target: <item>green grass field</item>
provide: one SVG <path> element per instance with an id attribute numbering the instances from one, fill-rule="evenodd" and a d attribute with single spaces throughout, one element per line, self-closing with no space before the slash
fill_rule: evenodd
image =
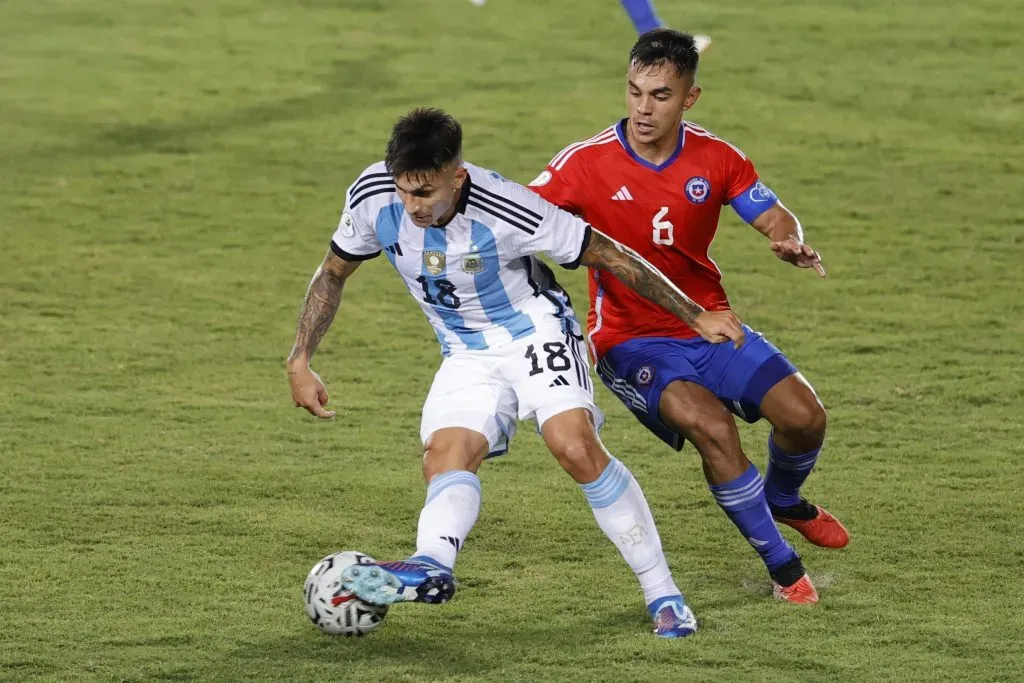
<path id="1" fill-rule="evenodd" d="M 635 35 L 613 0 L 493 0 L 482 9 L 461 0 L 216 0 L 126 0 L 118 3 L 6 0 L 0 9 L 0 680 L 683 681 L 1020 680 L 1024 666 L 1024 486 L 1022 325 L 1024 104 L 1019 81 L 1024 7 L 996 0 L 816 3 L 811 0 L 658 2 L 665 21 L 715 37 L 701 73 L 705 94 L 691 118 L 742 147 L 804 224 L 830 271 L 826 282 L 778 263 L 757 233 L 727 214 L 713 248 L 739 315 L 785 350 L 816 386 L 831 414 L 828 446 L 806 492 L 842 517 L 854 536 L 848 549 L 828 552 L 798 543 L 823 599 L 815 609 L 773 603 L 763 566 L 711 501 L 692 448 L 677 456 L 646 433 L 602 386 L 606 444 L 635 471 L 650 500 L 675 574 L 703 624 L 698 637 L 677 643 L 654 639 L 633 576 L 594 523 L 583 496 L 528 428 L 521 430 L 510 456 L 485 464 L 482 516 L 460 561 L 461 594 L 449 606 L 396 606 L 381 632 L 360 640 L 330 639 L 313 630 L 300 609 L 302 580 L 321 555 L 347 548 L 389 559 L 409 553 L 424 489 L 419 472 L 419 408 L 440 358 L 431 331 L 383 258 L 364 267 L 346 289 L 346 301 L 314 364 L 327 383 L 338 418 L 323 424 L 291 407 L 283 365 L 306 284 L 329 243 L 348 183 L 381 153 L 392 121 L 414 105 L 440 105 L 463 120 L 467 158 L 525 183 L 567 143 L 590 136 L 623 114 L 625 56 Z M 750 458 L 763 465 L 766 428 L 742 429 Z M 578 304 L 585 300 L 582 273 L 563 274 Z"/>

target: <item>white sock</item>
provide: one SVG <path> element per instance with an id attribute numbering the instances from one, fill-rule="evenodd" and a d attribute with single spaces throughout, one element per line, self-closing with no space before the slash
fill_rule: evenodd
<path id="1" fill-rule="evenodd" d="M 646 604 L 651 604 L 656 598 L 681 594 L 675 584 L 663 553 L 660 538 L 651 512 L 640 486 L 626 466 L 612 456 L 609 464 L 596 481 L 581 485 L 601 529 L 616 546 L 639 580 L 643 591 Z"/>
<path id="2" fill-rule="evenodd" d="M 469 532 L 477 520 L 480 506 L 480 481 L 474 473 L 463 470 L 454 470 L 437 475 L 429 482 L 426 501 L 419 517 L 416 556 L 427 556 L 441 565 L 450 569 L 454 567 L 457 554 L 462 547 Z"/>

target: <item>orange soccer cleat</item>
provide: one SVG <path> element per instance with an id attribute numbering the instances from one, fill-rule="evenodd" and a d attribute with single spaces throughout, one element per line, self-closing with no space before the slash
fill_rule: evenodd
<path id="1" fill-rule="evenodd" d="M 808 577 L 805 573 L 797 582 L 787 587 L 782 586 L 773 581 L 773 593 L 775 598 L 781 600 L 796 604 L 816 604 L 818 601 L 818 593 Z"/>
<path id="2" fill-rule="evenodd" d="M 849 542 L 849 533 L 840 521 L 823 508 L 809 503 L 805 500 L 801 500 L 801 506 L 810 509 L 817 513 L 813 517 L 807 518 L 803 514 L 798 517 L 789 517 L 784 514 L 785 511 L 773 512 L 774 519 L 778 522 L 792 527 L 813 544 L 822 547 L 836 549 L 845 547 Z"/>

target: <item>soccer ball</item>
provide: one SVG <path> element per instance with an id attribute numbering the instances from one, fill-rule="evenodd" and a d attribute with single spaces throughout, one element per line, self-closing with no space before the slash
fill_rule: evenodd
<path id="1" fill-rule="evenodd" d="M 306 579 L 304 586 L 305 612 L 315 626 L 323 632 L 331 635 L 362 636 L 379 628 L 388 612 L 389 606 L 369 604 L 359 599 L 350 591 L 343 589 L 341 575 L 343 570 L 354 564 L 367 564 L 375 562 L 373 558 L 354 551 L 343 551 L 325 557 L 313 567 Z"/>

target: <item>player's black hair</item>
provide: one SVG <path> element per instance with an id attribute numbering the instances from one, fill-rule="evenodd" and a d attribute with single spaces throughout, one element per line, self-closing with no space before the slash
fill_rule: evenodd
<path id="1" fill-rule="evenodd" d="M 630 54 L 630 64 L 646 67 L 659 66 L 666 64 L 673 66 L 680 75 L 696 74 L 699 58 L 694 38 L 691 34 L 665 28 L 657 28 L 642 34 L 632 48 Z"/>
<path id="2" fill-rule="evenodd" d="M 440 110 L 429 108 L 417 108 L 401 118 L 395 123 L 386 149 L 385 162 L 388 171 L 394 176 L 410 173 L 437 171 L 461 158 L 462 138 L 462 127 L 455 118 Z"/>

